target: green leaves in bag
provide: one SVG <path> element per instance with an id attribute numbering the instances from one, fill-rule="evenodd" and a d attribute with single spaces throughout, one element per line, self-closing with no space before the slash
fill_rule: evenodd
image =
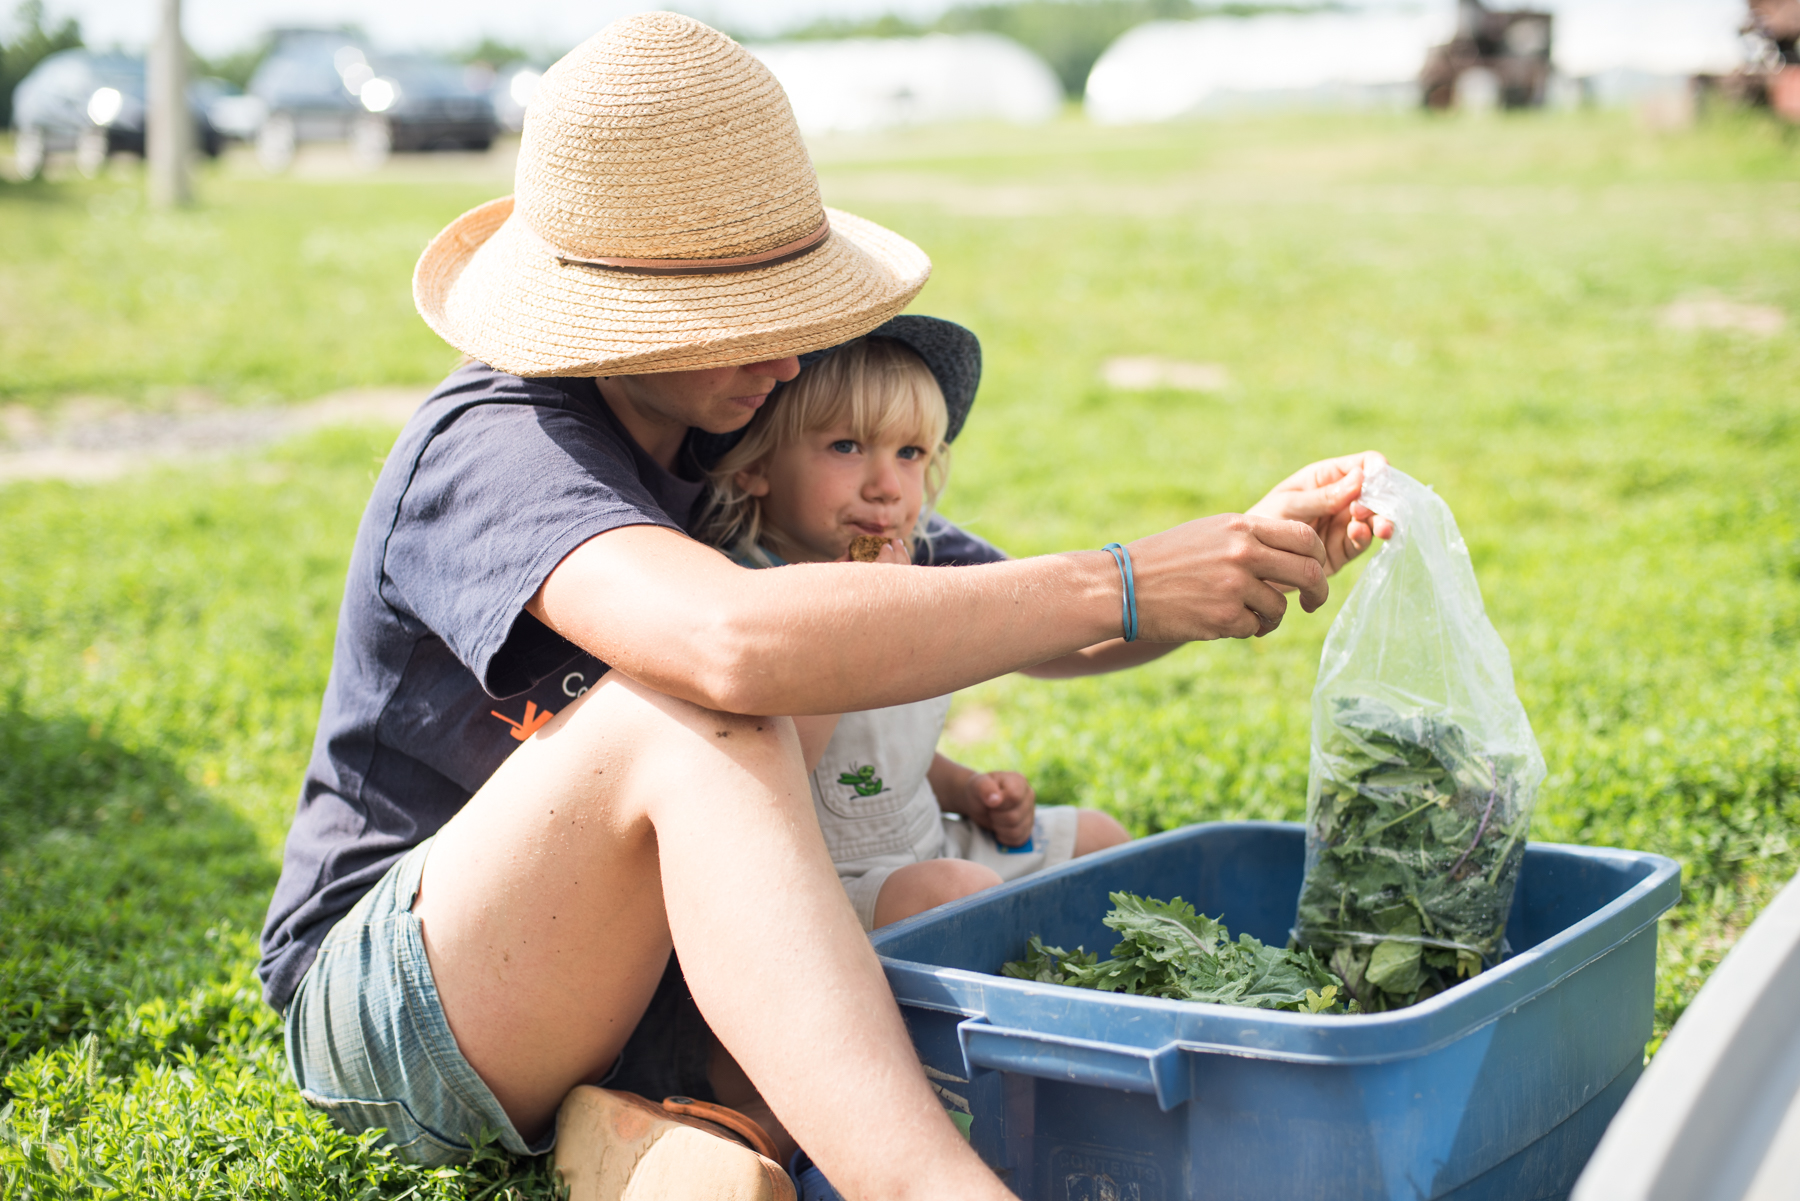
<path id="1" fill-rule="evenodd" d="M 1001 975 L 1033 981 L 1164 998 L 1313 1013 L 1344 1013 L 1342 981 L 1314 954 L 1268 946 L 1246 933 L 1233 943 L 1224 924 L 1199 913 L 1179 897 L 1167 903 L 1120 892 L 1110 894 L 1113 907 L 1103 922 L 1122 936 L 1106 962 L 1079 946 L 1072 952 L 1046 945 L 1035 934 L 1029 941 L 1024 959 L 1003 964 Z"/>
<path id="2" fill-rule="evenodd" d="M 1378 1012 L 1414 1004 L 1498 961 L 1531 811 L 1519 802 L 1519 765 L 1512 758 L 1476 752 L 1461 727 L 1423 712 L 1404 717 L 1380 701 L 1365 697 L 1334 697 L 1331 725 L 1321 739 L 1322 763 L 1308 823 L 1309 865 L 1298 904 L 1295 941 L 1324 955 L 1365 1011 Z"/>
<path id="3" fill-rule="evenodd" d="M 1428 487 L 1389 466 L 1368 473 L 1361 502 L 1393 522 L 1393 536 L 1367 566 L 1326 636 L 1313 696 L 1305 872 L 1293 940 L 1324 957 L 1365 1011 L 1379 1012 L 1418 1003 L 1498 962 L 1544 762 L 1514 685 L 1510 654 L 1487 616 L 1470 556 L 1448 505 Z"/>

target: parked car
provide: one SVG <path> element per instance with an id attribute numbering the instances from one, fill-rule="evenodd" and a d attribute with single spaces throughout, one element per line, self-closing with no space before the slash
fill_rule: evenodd
<path id="1" fill-rule="evenodd" d="M 374 74 L 367 67 L 369 48 L 357 38 L 342 32 L 319 30 L 277 30 L 271 50 L 249 81 L 248 94 L 264 105 L 263 119 L 255 139 L 257 154 L 266 170 L 285 170 L 300 143 L 345 140 L 362 109 L 356 89 Z"/>
<path id="2" fill-rule="evenodd" d="M 146 80 L 144 59 L 120 54 L 99 54 L 83 49 L 71 49 L 45 57 L 20 83 L 12 96 L 16 167 L 21 178 L 36 178 L 51 153 L 74 151 L 78 169 L 90 176 L 98 172 L 112 152 L 145 152 Z M 195 145 L 211 157 L 219 154 L 223 140 L 206 115 L 209 102 L 233 88 L 222 80 L 196 80 L 188 89 L 189 109 L 195 124 Z"/>
<path id="3" fill-rule="evenodd" d="M 302 143 L 348 141 L 357 158 L 373 166 L 395 150 L 488 149 L 497 130 L 490 90 L 492 73 L 420 56 L 381 56 L 354 35 L 335 31 L 278 30 L 273 50 L 250 81 L 249 93 L 266 107 L 266 116 L 256 137 L 257 155 L 267 170 L 284 170 Z"/>
<path id="4" fill-rule="evenodd" d="M 375 60 L 376 76 L 360 87 L 359 98 L 368 115 L 358 122 L 364 138 L 385 136 L 392 150 L 489 150 L 498 128 L 491 92 L 494 72 L 483 67 L 467 67 L 420 56 L 390 56 Z"/>

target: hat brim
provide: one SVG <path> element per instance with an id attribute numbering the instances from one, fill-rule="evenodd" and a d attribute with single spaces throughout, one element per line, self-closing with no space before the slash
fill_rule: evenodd
<path id="1" fill-rule="evenodd" d="M 509 196 L 466 212 L 434 238 L 419 260 L 414 277 L 414 302 L 427 324 L 450 344 L 498 370 L 524 376 L 638 374 L 736 365 L 795 355 L 845 342 L 870 331 L 900 312 L 926 282 L 931 266 L 925 253 L 902 236 L 854 215 L 827 209 L 832 233 L 818 249 L 786 262 L 739 272 L 688 276 L 639 275 L 557 262 L 556 252 L 516 216 Z"/>

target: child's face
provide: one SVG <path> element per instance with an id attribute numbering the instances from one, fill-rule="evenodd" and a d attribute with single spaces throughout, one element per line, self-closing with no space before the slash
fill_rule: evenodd
<path id="1" fill-rule="evenodd" d="M 824 562 L 846 560 L 851 539 L 859 535 L 874 535 L 910 543 L 925 495 L 925 473 L 931 455 L 914 434 L 888 433 L 871 442 L 861 441 L 847 425 L 808 432 L 737 476 L 737 484 L 750 494 L 761 498 L 764 522 L 785 536 L 797 561 Z"/>

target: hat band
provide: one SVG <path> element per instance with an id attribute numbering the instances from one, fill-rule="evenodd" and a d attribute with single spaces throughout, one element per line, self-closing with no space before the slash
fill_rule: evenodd
<path id="1" fill-rule="evenodd" d="M 558 263 L 567 266 L 584 266 L 637 275 L 658 276 L 719 274 L 739 272 L 786 262 L 802 256 L 822 246 L 830 234 L 829 218 L 822 218 L 818 228 L 798 239 L 756 254 L 724 258 L 689 259 L 577 258 L 557 252 L 555 256 Z"/>

